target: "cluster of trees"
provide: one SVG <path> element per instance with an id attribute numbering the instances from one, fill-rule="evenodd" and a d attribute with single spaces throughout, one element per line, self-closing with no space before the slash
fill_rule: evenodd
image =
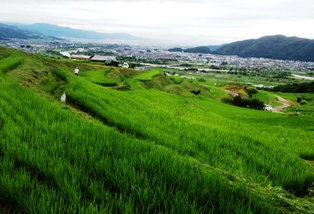
<path id="1" fill-rule="evenodd" d="M 258 100 L 259 99 L 251 99 L 243 98 L 242 96 L 238 95 L 236 96 L 227 98 L 223 98 L 222 101 L 223 103 L 227 103 L 233 105 L 241 107 L 249 108 L 253 109 L 262 110 L 264 109 L 264 104 L 263 102 Z"/>
<path id="2" fill-rule="evenodd" d="M 314 92 L 314 82 L 311 82 L 307 83 L 297 83 L 285 85 L 281 85 L 277 86 L 270 90 L 277 92 L 297 93 L 307 93 Z"/>

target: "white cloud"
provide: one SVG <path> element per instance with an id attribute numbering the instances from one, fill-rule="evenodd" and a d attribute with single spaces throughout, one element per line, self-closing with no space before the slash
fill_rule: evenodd
<path id="1" fill-rule="evenodd" d="M 294 36 L 313 38 L 313 34 L 310 32 L 314 22 L 314 4 L 309 0 L 236 0 L 238 1 L 230 0 L 196 0 L 192 1 L 186 0 L 182 1 L 178 0 L 135 0 L 131 1 L 123 0 L 109 0 L 105 1 L 99 0 L 62 0 L 46 1 L 24 0 L 15 0 L 14 2 L 6 1 L 1 4 L 1 8 L 0 21 L 7 21 L 29 23 L 49 23 L 89 30 L 94 30 L 104 32 L 124 32 L 139 36 L 143 36 L 158 39 L 169 40 L 175 43 L 182 41 L 186 43 L 203 44 L 217 44 L 252 38 L 256 38 L 267 35 L 282 34 L 290 36 Z"/>

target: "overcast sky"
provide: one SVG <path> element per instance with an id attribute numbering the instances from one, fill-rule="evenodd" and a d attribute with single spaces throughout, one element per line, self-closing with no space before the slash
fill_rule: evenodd
<path id="1" fill-rule="evenodd" d="M 16 22 L 28 24 L 37 23 L 48 23 L 80 29 L 97 31 L 106 33 L 121 32 L 154 39 L 167 41 L 172 44 L 195 45 L 211 45 L 228 43 L 245 39 L 258 38 L 268 35 L 275 35 L 279 34 L 314 39 L 314 5 L 313 0 L 190 0 L 72 0 L 11 0 L 1 2 L 0 13 L 0 22 Z"/>

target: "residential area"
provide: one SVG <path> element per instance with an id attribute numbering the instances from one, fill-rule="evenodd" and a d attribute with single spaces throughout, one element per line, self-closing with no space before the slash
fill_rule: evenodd
<path id="1" fill-rule="evenodd" d="M 138 45 L 109 44 L 79 43 L 74 43 L 63 40 L 59 41 L 23 40 L 18 39 L 9 41 L 1 40 L 0 45 L 21 49 L 26 52 L 43 54 L 49 56 L 56 56 L 70 58 L 74 60 L 86 60 L 110 63 L 114 61 L 121 61 L 120 63 L 126 62 L 155 64 L 159 66 L 171 64 L 173 66 L 191 63 L 205 66 L 204 69 L 222 67 L 242 68 L 260 70 L 301 71 L 306 72 L 308 76 L 313 76 L 314 66 L 314 62 L 309 62 L 281 60 L 262 58 L 243 58 L 236 56 L 209 54 L 205 54 L 178 52 L 172 52 L 168 51 L 169 47 L 146 47 Z"/>

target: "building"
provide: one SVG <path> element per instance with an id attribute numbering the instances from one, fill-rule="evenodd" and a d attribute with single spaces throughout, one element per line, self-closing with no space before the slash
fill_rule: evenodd
<path id="1" fill-rule="evenodd" d="M 117 61 L 115 56 L 104 56 L 97 55 L 93 56 L 90 60 L 93 62 L 105 62 L 106 64 L 110 64 L 114 61 Z"/>
<path id="2" fill-rule="evenodd" d="M 70 58 L 74 60 L 90 60 L 91 58 L 91 56 L 81 55 L 71 55 Z"/>

